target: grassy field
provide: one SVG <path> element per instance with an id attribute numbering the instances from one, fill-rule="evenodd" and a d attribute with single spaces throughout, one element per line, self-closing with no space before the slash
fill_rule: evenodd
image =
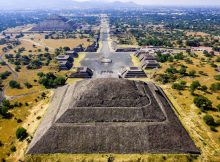
<path id="1" fill-rule="evenodd" d="M 56 161 L 63 162 L 70 162 L 68 161 L 75 162 L 123 162 L 165 162 L 163 161 L 170 162 L 181 162 L 196 161 L 197 156 L 185 155 L 173 155 L 165 154 L 167 155 L 159 154 L 75 154 L 77 155 L 71 154 L 55 154 L 51 155 L 37 155 L 26 157 L 26 161 L 29 162 L 52 162 Z"/>
<path id="2" fill-rule="evenodd" d="M 67 46 L 71 48 L 73 48 L 81 44 L 85 47 L 86 47 L 92 43 L 90 42 L 88 42 L 87 39 L 83 39 L 78 38 L 74 39 L 56 39 L 58 40 L 52 39 L 43 39 L 41 42 L 47 46 L 50 47 L 55 48 L 59 47 L 63 47 Z"/>

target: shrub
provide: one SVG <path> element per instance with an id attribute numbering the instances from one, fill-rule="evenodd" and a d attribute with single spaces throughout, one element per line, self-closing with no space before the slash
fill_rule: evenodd
<path id="1" fill-rule="evenodd" d="M 203 87 L 202 85 L 200 89 L 205 92 L 209 89 L 208 88 L 206 85 L 203 85 Z"/>
<path id="2" fill-rule="evenodd" d="M 203 119 L 207 125 L 211 126 L 215 126 L 215 122 L 214 118 L 210 115 L 205 115 L 203 118 Z"/>
<path id="3" fill-rule="evenodd" d="M 13 146 L 9 149 L 13 152 L 16 152 L 16 148 L 17 147 Z"/>
<path id="4" fill-rule="evenodd" d="M 212 85 L 211 83 L 210 89 L 211 91 L 216 92 L 220 90 L 220 83 L 213 83 Z"/>
<path id="5" fill-rule="evenodd" d="M 24 140 L 28 135 L 27 130 L 25 128 L 21 127 L 17 129 L 16 134 L 17 139 L 22 140 Z"/>
<path id="6" fill-rule="evenodd" d="M 173 89 L 182 90 L 186 89 L 185 88 L 186 82 L 182 81 L 179 83 L 174 83 L 172 86 Z"/>
<path id="7" fill-rule="evenodd" d="M 188 75 L 191 77 L 195 77 L 196 73 L 196 71 L 194 70 L 190 70 L 192 71 L 189 71 Z"/>
<path id="8" fill-rule="evenodd" d="M 203 96 L 196 96 L 194 99 L 194 104 L 198 107 L 203 111 L 208 110 L 212 108 L 212 102 L 207 98 Z"/>
<path id="9" fill-rule="evenodd" d="M 27 88 L 29 89 L 33 87 L 30 83 L 26 82 L 24 84 L 26 87 Z"/>
<path id="10" fill-rule="evenodd" d="M 218 75 L 214 76 L 215 79 L 219 81 L 220 81 L 220 75 Z"/>
<path id="11" fill-rule="evenodd" d="M 20 88 L 20 84 L 16 81 L 15 80 L 11 80 L 9 83 L 9 85 L 11 88 L 15 88 L 19 89 Z"/>
<path id="12" fill-rule="evenodd" d="M 2 141 L 0 141 L 0 146 L 1 148 L 4 144 L 3 145 Z"/>
<path id="13" fill-rule="evenodd" d="M 211 131 L 215 132 L 219 132 L 218 131 L 215 126 L 210 126 Z"/>
<path id="14" fill-rule="evenodd" d="M 198 81 L 193 81 L 191 85 L 190 86 L 190 90 L 193 92 L 201 86 L 200 82 Z"/>

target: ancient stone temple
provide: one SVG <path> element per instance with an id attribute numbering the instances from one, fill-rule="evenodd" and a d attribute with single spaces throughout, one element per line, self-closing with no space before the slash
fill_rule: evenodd
<path id="1" fill-rule="evenodd" d="M 196 153 L 200 153 L 175 114 L 174 109 L 161 88 L 154 85 L 155 84 L 137 81 L 133 81 L 122 79 L 107 79 L 98 79 L 84 80 L 72 85 L 68 85 L 57 89 L 46 114 L 36 132 L 28 150 L 28 154 L 74 153 Z"/>
<path id="2" fill-rule="evenodd" d="M 74 26 L 71 21 L 69 21 L 65 18 L 60 16 L 54 15 L 52 15 L 45 20 L 41 22 L 31 29 L 31 31 L 70 31 L 74 30 Z"/>

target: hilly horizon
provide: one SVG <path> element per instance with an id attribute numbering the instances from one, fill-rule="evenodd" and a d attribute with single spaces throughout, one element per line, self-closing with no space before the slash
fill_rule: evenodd
<path id="1" fill-rule="evenodd" d="M 9 0 L 3 0 L 3 2 L 1 2 L 0 9 L 79 9 L 98 8 L 106 8 L 104 9 L 111 8 L 130 8 L 141 7 L 141 5 L 137 4 L 134 2 L 129 2 L 115 1 L 111 2 L 101 1 L 92 1 L 90 0 L 81 2 L 72 0 L 61 0 L 63 1 L 55 0 L 46 0 L 48 1 L 42 0 L 35 1 L 17 0 L 13 0 L 7 1 Z"/>

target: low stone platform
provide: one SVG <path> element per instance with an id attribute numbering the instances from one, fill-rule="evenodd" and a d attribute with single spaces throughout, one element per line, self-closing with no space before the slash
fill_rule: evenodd
<path id="1" fill-rule="evenodd" d="M 67 77 L 72 78 L 92 78 L 93 74 L 93 71 L 87 67 L 79 67 L 75 70 L 77 71 L 72 73 Z"/>
<path id="2" fill-rule="evenodd" d="M 129 67 L 129 68 L 124 70 L 119 74 L 119 78 L 146 78 L 147 76 L 146 74 L 141 68 L 137 67 Z"/>
<path id="3" fill-rule="evenodd" d="M 194 144 L 189 135 L 180 122 L 174 112 L 172 105 L 160 87 L 153 85 L 155 84 L 121 79 L 106 78 L 108 79 L 95 79 L 80 81 L 73 85 L 61 87 L 57 89 L 46 114 L 36 132 L 27 152 L 29 154 L 42 154 L 65 153 L 116 153 L 120 154 L 125 153 L 189 153 L 198 154 L 199 151 Z"/>

